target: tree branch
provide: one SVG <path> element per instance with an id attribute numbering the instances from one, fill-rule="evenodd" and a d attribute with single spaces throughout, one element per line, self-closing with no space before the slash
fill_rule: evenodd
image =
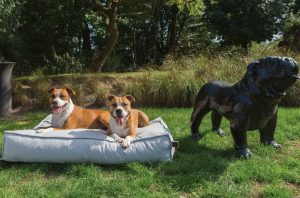
<path id="1" fill-rule="evenodd" d="M 118 17 L 127 17 L 142 16 L 152 16 L 148 13 L 144 12 L 133 12 L 131 13 L 123 13 L 118 15 Z"/>

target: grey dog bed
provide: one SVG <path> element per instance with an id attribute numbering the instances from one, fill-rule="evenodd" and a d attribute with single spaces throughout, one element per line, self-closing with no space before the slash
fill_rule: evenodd
<path id="1" fill-rule="evenodd" d="M 64 163 L 86 163 L 109 164 L 118 164 L 132 162 L 147 162 L 172 161 L 175 150 L 172 146 L 173 139 L 166 124 L 160 117 L 150 122 L 149 126 L 142 128 L 138 128 L 137 137 L 132 142 L 130 148 L 124 149 L 110 137 L 107 136 L 105 131 L 100 129 L 80 129 L 66 130 L 38 133 L 32 129 L 25 130 L 5 131 L 3 148 L 2 153 L 2 160 L 12 162 L 41 162 Z M 52 116 L 50 113 L 40 124 L 34 127 L 49 126 Z"/>

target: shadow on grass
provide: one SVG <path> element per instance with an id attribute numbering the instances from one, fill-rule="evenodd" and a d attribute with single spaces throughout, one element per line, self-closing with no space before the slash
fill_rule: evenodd
<path id="1" fill-rule="evenodd" d="M 232 148 L 224 150 L 215 149 L 211 148 L 200 141 L 198 142 L 193 141 L 190 137 L 183 137 L 185 138 L 179 139 L 180 143 L 180 147 L 175 154 L 174 161 L 173 163 L 166 163 L 161 166 L 159 171 L 157 172 L 157 176 L 167 185 L 171 184 L 172 188 L 181 190 L 186 191 L 191 191 L 195 187 L 203 184 L 210 181 L 213 182 L 217 181 L 222 174 L 226 169 L 230 163 L 236 160 L 236 158 L 234 155 L 234 149 Z"/>

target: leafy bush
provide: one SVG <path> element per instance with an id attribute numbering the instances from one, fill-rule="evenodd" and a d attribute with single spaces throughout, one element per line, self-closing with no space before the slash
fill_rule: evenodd
<path id="1" fill-rule="evenodd" d="M 51 58 L 49 59 L 45 57 L 46 64 L 44 68 L 46 74 L 53 74 L 70 73 L 83 72 L 85 69 L 85 67 L 83 63 L 81 63 L 80 59 L 74 57 L 69 55 L 69 53 L 66 53 L 62 55 L 58 55 L 55 49 L 53 47 L 53 53 Z"/>

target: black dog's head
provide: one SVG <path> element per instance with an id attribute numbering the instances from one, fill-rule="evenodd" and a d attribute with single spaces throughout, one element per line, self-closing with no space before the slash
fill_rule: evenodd
<path id="1" fill-rule="evenodd" d="M 251 79 L 263 94 L 268 97 L 273 99 L 280 98 L 286 94 L 286 89 L 295 83 L 297 79 L 300 79 L 299 73 L 299 67 L 296 61 L 291 58 L 283 57 L 269 56 L 271 57 L 266 57 L 254 62 L 248 65 L 247 72 L 245 77 Z"/>

